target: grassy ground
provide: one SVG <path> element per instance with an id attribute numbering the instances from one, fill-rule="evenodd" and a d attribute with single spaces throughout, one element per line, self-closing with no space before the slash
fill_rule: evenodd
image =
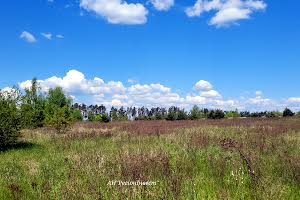
<path id="1" fill-rule="evenodd" d="M 0 199 L 300 199 L 300 119 L 291 118 L 289 119 L 231 119 L 216 121 L 207 120 L 174 122 L 157 121 L 141 122 L 125 122 L 106 124 L 84 123 L 76 124 L 68 134 L 58 135 L 47 129 L 29 130 L 23 130 L 23 143 L 17 147 L 0 153 Z M 111 185 L 111 181 L 152 181 L 150 186 L 129 186 Z"/>

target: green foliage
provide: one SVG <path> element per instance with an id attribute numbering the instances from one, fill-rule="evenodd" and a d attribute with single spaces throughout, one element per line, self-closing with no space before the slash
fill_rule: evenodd
<path id="1" fill-rule="evenodd" d="M 117 108 L 112 107 L 110 113 L 110 117 L 112 121 L 118 121 L 118 116 L 117 112 L 118 112 Z"/>
<path id="2" fill-rule="evenodd" d="M 267 118 L 273 118 L 282 116 L 282 113 L 278 111 L 270 111 L 272 112 L 267 112 L 266 115 Z"/>
<path id="3" fill-rule="evenodd" d="M 291 117 L 295 115 L 295 113 L 293 113 L 290 109 L 286 108 L 283 112 L 283 117 Z"/>
<path id="4" fill-rule="evenodd" d="M 12 92 L 4 92 L 0 91 L 0 150 L 2 150 L 11 145 L 14 145 L 17 141 L 17 140 L 20 135 L 21 123 L 20 118 L 17 107 L 17 103 L 19 98 L 19 92 L 14 89 L 10 91 Z"/>
<path id="5" fill-rule="evenodd" d="M 102 121 L 102 116 L 99 114 L 95 116 L 95 121 L 100 122 Z"/>
<path id="6" fill-rule="evenodd" d="M 88 120 L 91 121 L 96 121 L 96 118 L 93 112 L 88 112 Z"/>
<path id="7" fill-rule="evenodd" d="M 241 117 L 240 113 L 236 110 L 237 111 L 233 111 L 225 112 L 225 118 L 234 118 Z"/>
<path id="8" fill-rule="evenodd" d="M 185 110 L 180 110 L 179 109 L 178 114 L 177 120 L 187 120 L 188 119 L 188 115 L 187 112 L 183 111 Z"/>
<path id="9" fill-rule="evenodd" d="M 32 83 L 31 88 L 25 89 L 25 95 L 21 97 L 21 103 L 20 110 L 22 122 L 22 127 L 27 128 L 33 128 L 42 127 L 44 123 L 45 115 L 44 111 L 45 107 L 45 99 L 42 95 L 38 95 L 38 83 L 36 78 L 34 78 L 31 83 Z"/>
<path id="10" fill-rule="evenodd" d="M 300 112 L 297 112 L 297 117 L 300 117 Z"/>
<path id="11" fill-rule="evenodd" d="M 270 119 L 266 122 L 257 119 L 247 120 L 246 124 L 242 120 L 236 119 L 232 120 L 238 127 L 226 126 L 226 121 L 221 121 L 213 125 L 209 122 L 202 121 L 195 127 L 182 128 L 178 127 L 175 131 L 170 131 L 171 126 L 162 125 L 171 123 L 152 122 L 154 130 L 158 129 L 162 133 L 159 138 L 155 135 L 142 134 L 146 123 L 142 122 L 126 123 L 125 127 L 133 126 L 132 132 L 126 133 L 121 129 L 118 123 L 109 126 L 108 134 L 104 135 L 106 130 L 97 130 L 93 127 L 82 126 L 80 131 L 74 130 L 74 133 L 67 137 L 49 134 L 46 130 L 24 130 L 24 140 L 38 144 L 22 149 L 0 153 L 0 199 L 55 199 L 184 199 L 258 199 L 262 200 L 275 199 L 299 199 L 299 175 L 300 149 L 298 133 L 300 119 Z M 154 181 L 157 185 L 147 186 L 119 186 L 117 182 L 115 186 L 108 184 L 113 180 L 130 181 Z M 255 175 L 251 177 L 249 166 Z M 180 124 L 185 127 L 185 123 L 175 122 Z M 139 127 L 135 132 L 135 127 Z M 254 126 L 256 131 L 252 131 Z"/>
<path id="12" fill-rule="evenodd" d="M 218 109 L 216 110 L 211 110 L 208 115 L 208 119 L 223 119 L 225 116 L 224 112 L 222 110 Z"/>
<path id="13" fill-rule="evenodd" d="M 123 108 L 125 107 L 121 107 L 118 109 L 114 107 L 112 107 L 110 113 L 110 117 L 112 121 L 127 121 L 128 119 L 128 117 L 125 109 Z"/>
<path id="14" fill-rule="evenodd" d="M 47 123 L 54 128 L 57 132 L 58 133 L 65 133 L 69 127 L 72 121 L 71 112 L 70 108 L 67 106 L 61 107 L 63 108 L 57 107 L 57 108 L 53 110 L 53 114 L 50 117 L 48 114 L 47 119 Z"/>
<path id="15" fill-rule="evenodd" d="M 110 122 L 110 118 L 108 114 L 105 113 L 101 115 L 101 122 L 107 123 Z"/>
<path id="16" fill-rule="evenodd" d="M 54 89 L 50 89 L 46 98 L 46 107 L 45 105 L 46 120 L 45 118 L 46 123 L 56 129 L 57 133 L 63 133 L 67 130 L 70 125 L 72 121 L 72 117 L 71 100 L 66 97 L 66 96 L 60 87 L 58 87 Z"/>
<path id="17" fill-rule="evenodd" d="M 61 108 L 65 106 L 66 106 L 70 107 L 71 103 L 71 100 L 68 98 L 66 96 L 63 91 L 61 87 L 57 87 L 53 89 L 49 89 L 48 95 L 47 97 L 47 101 L 48 105 L 50 105 Z"/>
<path id="18" fill-rule="evenodd" d="M 199 107 L 195 105 L 195 107 L 194 105 L 190 112 L 190 116 L 189 116 L 191 120 L 194 120 L 202 118 L 201 117 L 201 113 Z"/>
<path id="19" fill-rule="evenodd" d="M 73 109 L 72 112 L 72 117 L 73 121 L 82 121 L 83 119 L 82 115 L 80 110 L 76 109 Z"/>
<path id="20" fill-rule="evenodd" d="M 169 108 L 168 111 L 167 118 L 165 119 L 172 121 L 174 121 L 178 119 L 178 108 L 177 108 L 174 106 L 173 106 Z"/>

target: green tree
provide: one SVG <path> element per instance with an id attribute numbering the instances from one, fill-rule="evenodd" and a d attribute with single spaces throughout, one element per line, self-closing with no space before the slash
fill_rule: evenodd
<path id="1" fill-rule="evenodd" d="M 93 112 L 89 111 L 91 112 L 88 112 L 88 120 L 91 121 L 95 121 L 96 119 L 96 118 Z"/>
<path id="2" fill-rule="evenodd" d="M 178 108 L 174 106 L 173 106 L 169 108 L 168 111 L 167 118 L 165 119 L 172 121 L 179 119 L 178 118 Z"/>
<path id="3" fill-rule="evenodd" d="M 239 114 L 238 110 L 234 110 L 236 111 L 231 111 L 225 112 L 225 118 L 234 118 L 241 117 L 240 112 Z"/>
<path id="4" fill-rule="evenodd" d="M 82 121 L 83 119 L 81 112 L 79 109 L 74 109 L 73 107 L 72 114 L 72 120 L 75 121 Z"/>
<path id="5" fill-rule="evenodd" d="M 197 105 L 194 105 L 190 112 L 189 117 L 191 120 L 195 120 L 203 118 L 205 118 L 205 114 L 202 110 L 201 111 Z"/>
<path id="6" fill-rule="evenodd" d="M 58 87 L 56 87 L 58 88 L 50 89 L 46 98 L 46 105 L 45 107 L 46 119 L 45 119 L 47 124 L 53 127 L 57 130 L 58 133 L 62 133 L 66 131 L 69 127 L 71 124 L 72 120 L 72 116 L 71 99 L 67 98 L 62 89 L 62 88 Z"/>
<path id="7" fill-rule="evenodd" d="M 218 109 L 216 110 L 211 110 L 208 115 L 208 118 L 211 119 L 223 119 L 225 116 L 224 112 L 222 110 Z"/>
<path id="8" fill-rule="evenodd" d="M 9 92 L 5 92 L 0 90 L 0 150 L 4 150 L 6 148 L 11 145 L 14 145 L 17 141 L 18 137 L 20 136 L 21 122 L 19 113 L 17 107 L 17 103 L 19 100 L 19 93 L 17 90 L 13 89 Z"/>
<path id="9" fill-rule="evenodd" d="M 103 115 L 99 114 L 95 116 L 95 121 L 100 122 L 102 121 L 102 116 Z"/>
<path id="10" fill-rule="evenodd" d="M 286 108 L 283 112 L 283 117 L 291 117 L 295 115 L 295 113 L 294 113 L 288 108 Z"/>
<path id="11" fill-rule="evenodd" d="M 21 97 L 21 102 L 20 109 L 22 122 L 22 126 L 25 128 L 33 128 L 42 127 L 44 123 L 45 117 L 44 108 L 45 110 L 45 98 L 41 95 L 38 94 L 39 89 L 37 80 L 38 79 L 34 78 L 31 83 L 31 87 L 26 89 L 25 90 L 25 95 Z"/>
<path id="12" fill-rule="evenodd" d="M 101 115 L 101 121 L 105 123 L 106 123 L 110 122 L 110 118 L 108 114 L 106 113 L 105 113 Z"/>
<path id="13" fill-rule="evenodd" d="M 188 119 L 188 115 L 186 111 L 183 109 L 178 111 L 178 115 L 177 120 L 187 120 Z"/>

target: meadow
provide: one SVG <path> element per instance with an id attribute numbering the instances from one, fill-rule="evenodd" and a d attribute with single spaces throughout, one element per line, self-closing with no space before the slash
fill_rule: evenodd
<path id="1" fill-rule="evenodd" d="M 59 134 L 47 127 L 35 129 L 22 130 L 21 141 L 15 146 L 0 153 L 0 199 L 300 199 L 300 118 L 292 117 L 290 118 L 259 118 L 208 120 L 158 121 L 143 121 L 100 123 L 96 122 L 80 122 L 73 125 L 69 131 L 63 134 Z M 150 182 L 150 185 L 142 185 Z"/>

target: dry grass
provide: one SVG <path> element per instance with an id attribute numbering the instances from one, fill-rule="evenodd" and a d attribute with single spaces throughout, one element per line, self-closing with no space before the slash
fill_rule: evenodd
<path id="1" fill-rule="evenodd" d="M 56 134 L 51 129 L 23 130 L 24 142 L 30 142 L 35 144 L 27 148 L 11 150 L 0 154 L 0 199 L 298 199 L 300 191 L 300 118 L 279 118 L 277 119 L 238 119 L 183 121 L 150 121 L 116 122 L 107 124 L 95 123 L 77 123 L 67 134 Z M 157 186 L 111 186 L 107 183 L 114 180 L 127 181 L 157 181 Z"/>

